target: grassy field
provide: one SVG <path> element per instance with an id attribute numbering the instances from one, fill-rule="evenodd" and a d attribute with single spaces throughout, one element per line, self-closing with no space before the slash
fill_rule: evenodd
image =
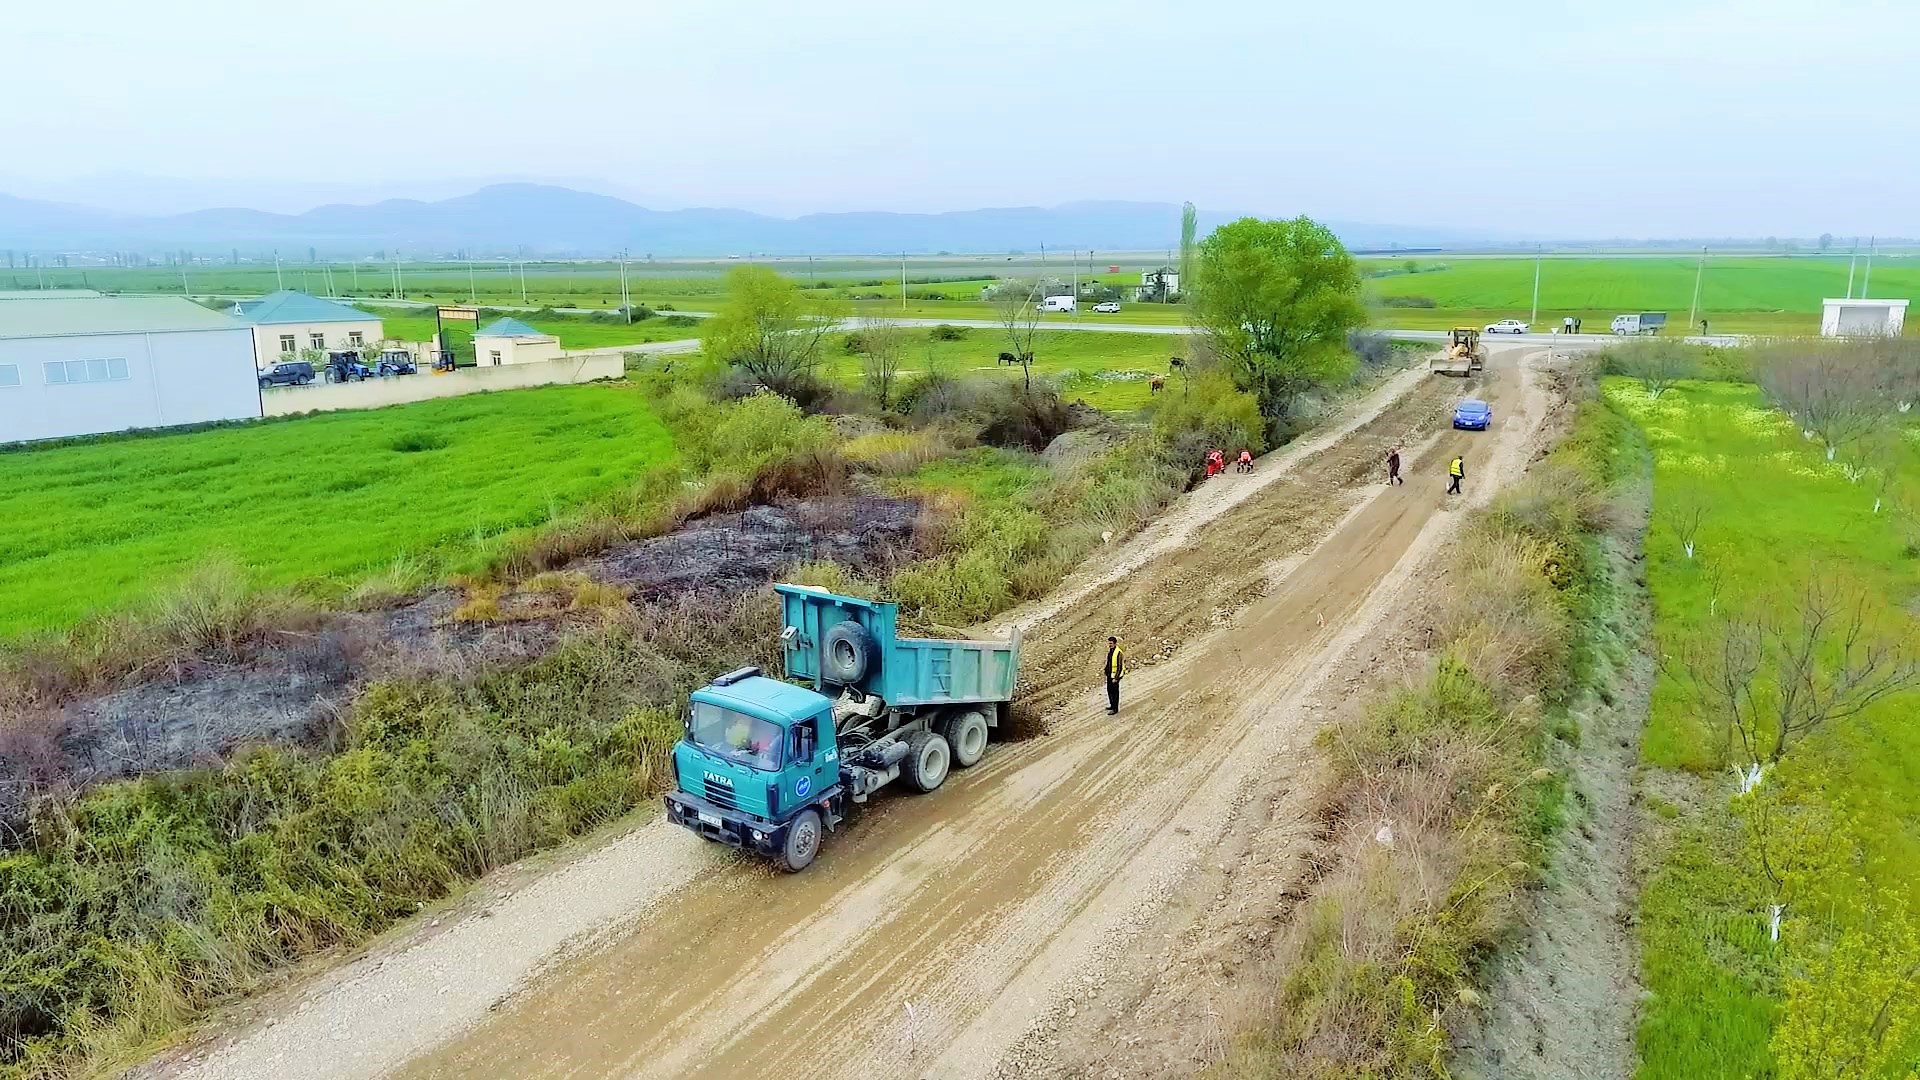
<path id="1" fill-rule="evenodd" d="M 1643 978 L 1649 992 L 1639 1028 L 1642 1079 L 1667 1080 L 1711 1076 L 1905 1076 L 1920 1056 L 1911 965 L 1920 965 L 1920 936 L 1908 911 L 1920 906 L 1920 732 L 1913 698 L 1885 700 L 1857 717 L 1832 723 L 1791 748 L 1754 795 L 1732 796 L 1725 732 L 1711 724 L 1686 672 L 1727 637 L 1723 618 L 1754 610 L 1795 611 L 1807 580 L 1821 576 L 1866 599 L 1869 631 L 1920 648 L 1920 634 L 1905 607 L 1920 584 L 1911 538 L 1892 509 L 1874 513 L 1877 477 L 1849 478 L 1846 461 L 1831 464 L 1749 385 L 1690 383 L 1652 400 L 1635 382 L 1613 379 L 1605 387 L 1610 402 L 1640 425 L 1655 454 L 1655 508 L 1646 561 L 1658 655 L 1669 658 L 1655 690 L 1642 750 L 1649 766 L 1697 773 L 1703 798 L 1648 800 L 1664 834 L 1641 900 Z M 1703 511 L 1694 559 L 1686 558 L 1677 529 L 1693 506 Z M 1895 994 L 1891 1028 L 1876 1037 L 1874 1016 L 1887 992 Z M 1910 432 L 1895 459 L 1907 477 L 1920 462 Z M 1772 904 L 1785 905 L 1779 941 L 1772 940 L 1767 918 Z M 1865 1056 L 1837 1072 L 1833 1063 L 1857 1049 Z"/>
<path id="2" fill-rule="evenodd" d="M 1131 412 L 1144 407 L 1151 397 L 1148 375 L 1168 373 L 1168 357 L 1179 355 L 1185 344 L 1180 337 L 1118 333 L 1040 332 L 1035 338 L 1034 374 L 1060 379 L 1064 396 L 1112 412 Z M 984 328 L 967 329 L 959 341 L 939 341 L 916 327 L 903 368 L 906 377 L 935 367 L 956 376 L 998 370 L 1016 379 L 1022 375 L 1019 367 L 999 365 L 997 354 L 1010 348 L 1002 332 Z M 840 350 L 838 336 L 831 341 L 825 374 L 834 381 L 853 382 L 860 378 L 861 357 Z"/>
<path id="3" fill-rule="evenodd" d="M 580 318 L 514 315 L 538 330 L 554 335 L 567 349 L 587 349 L 696 338 L 701 335 L 701 323 L 684 326 L 672 325 L 659 316 L 629 324 Z M 411 342 L 428 341 L 436 329 L 433 315 L 406 314 L 407 309 L 373 307 L 368 309 L 381 318 L 385 332 L 391 338 Z M 483 317 L 483 325 L 492 319 Z"/>
<path id="4" fill-rule="evenodd" d="M 907 261 L 908 306 L 900 308 L 900 263 L 886 257 L 756 260 L 821 293 L 851 300 L 863 311 L 920 318 L 993 318 L 993 306 L 979 301 L 979 288 L 998 277 L 1040 274 L 1070 280 L 1071 268 L 1057 253 L 1043 264 L 1034 253 L 1015 256 L 913 256 Z M 1431 329 L 1533 315 L 1534 259 L 1441 254 L 1361 259 L 1367 296 L 1379 326 Z M 1739 254 L 1710 257 L 1701 280 L 1700 313 L 1715 331 L 1761 334 L 1813 333 L 1821 298 L 1846 295 L 1849 271 L 1847 256 Z M 1543 329 L 1568 316 L 1581 317 L 1587 330 L 1602 330 L 1615 313 L 1665 310 L 1678 330 L 1692 306 L 1697 258 L 1689 255 L 1569 256 L 1550 256 L 1542 262 L 1537 322 Z M 405 263 L 399 274 L 406 298 L 429 302 L 612 308 L 620 303 L 618 264 L 601 261 L 550 261 L 530 263 Z M 375 297 L 394 295 L 394 274 L 387 264 L 367 262 L 274 267 L 251 265 L 188 268 L 187 284 L 198 295 L 257 295 L 284 286 L 317 293 Z M 632 296 L 650 305 L 709 311 L 724 298 L 724 272 L 743 263 L 738 259 L 682 259 L 628 264 Z M 0 288 L 59 286 L 178 293 L 183 289 L 179 270 L 97 268 L 0 272 Z M 1875 260 L 1870 284 L 1874 296 L 1920 298 L 1920 256 L 1884 254 Z M 1165 257 L 1152 254 L 1097 255 L 1090 269 L 1083 261 L 1081 279 L 1137 285 L 1140 271 Z M 1127 302 L 1117 321 L 1179 323 L 1184 316 L 1179 308 Z M 1855 295 L 1867 287 L 1864 259 L 1857 269 Z M 1391 306 L 1411 299 L 1431 301 L 1432 307 Z"/>
<path id="5" fill-rule="evenodd" d="M 647 467 L 674 458 L 672 440 L 635 389 L 621 385 L 586 385 L 477 395 L 369 411 L 345 412 L 201 432 L 119 439 L 0 454 L 0 518 L 9 523 L 0 540 L 0 637 L 61 627 L 92 612 L 133 603 L 212 557 L 232 557 L 260 585 L 295 584 L 323 593 L 341 589 L 406 555 L 443 570 L 473 549 L 472 540 L 539 523 L 629 481 Z"/>
<path id="6" fill-rule="evenodd" d="M 1533 309 L 1534 260 L 1528 259 L 1477 259 L 1438 257 L 1366 262 L 1366 293 L 1378 319 L 1397 328 L 1441 328 L 1455 323 L 1482 324 L 1506 317 L 1527 318 Z M 1700 279 L 1699 311 L 1713 330 L 1746 333 L 1816 333 L 1822 299 L 1847 295 L 1848 259 L 1844 256 L 1795 258 L 1745 257 L 1710 258 Z M 1677 329 L 1692 308 L 1697 259 L 1692 257 L 1599 258 L 1553 257 L 1541 261 L 1538 326 L 1545 330 L 1569 314 L 1585 319 L 1584 330 L 1604 332 L 1613 314 L 1642 311 L 1666 311 Z M 1920 258 L 1883 257 L 1875 261 L 1871 282 L 1873 296 L 1920 298 Z M 1380 307 L 1389 298 L 1431 299 L 1434 308 Z M 1866 283 L 1862 266 L 1853 293 L 1860 296 Z"/>

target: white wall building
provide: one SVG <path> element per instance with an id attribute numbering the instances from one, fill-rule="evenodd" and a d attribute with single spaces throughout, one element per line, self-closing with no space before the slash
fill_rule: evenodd
<path id="1" fill-rule="evenodd" d="M 517 319 L 502 318 L 476 331 L 474 338 L 476 365 L 482 367 L 498 366 L 554 360 L 560 358 L 562 349 L 556 337 L 541 332 Z"/>
<path id="2" fill-rule="evenodd" d="M 296 359 L 304 350 L 341 351 L 377 348 L 384 339 L 382 322 L 378 317 L 347 305 L 291 290 L 281 290 L 256 300 L 235 303 L 232 315 L 253 327 L 256 354 L 262 370 L 284 360 Z"/>
<path id="3" fill-rule="evenodd" d="M 1904 315 L 1909 302 L 1905 299 L 1824 299 L 1820 334 L 1824 337 L 1878 336 L 1899 336 L 1903 333 Z"/>
<path id="4" fill-rule="evenodd" d="M 128 430 L 260 417 L 262 413 L 252 333 L 239 321 L 179 297 L 102 297 L 98 298 L 13 299 L 0 302 L 0 443 L 89 435 Z"/>

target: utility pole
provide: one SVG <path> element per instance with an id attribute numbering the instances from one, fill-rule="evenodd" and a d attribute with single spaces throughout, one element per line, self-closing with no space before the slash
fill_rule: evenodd
<path id="1" fill-rule="evenodd" d="M 1073 249 L 1072 258 L 1072 293 L 1074 302 L 1073 315 L 1077 320 L 1078 314 L 1079 287 L 1078 282 L 1078 262 L 1079 254 L 1078 249 Z"/>
<path id="2" fill-rule="evenodd" d="M 1850 253 L 1849 272 L 1847 291 L 1847 299 L 1853 298 L 1853 289 L 1855 272 L 1857 261 L 1857 236 L 1855 242 L 1852 252 Z"/>
<path id="3" fill-rule="evenodd" d="M 1542 249 L 1537 246 L 1536 255 L 1536 263 L 1533 287 L 1532 312 L 1529 322 L 1537 321 L 1541 269 Z"/>
<path id="4" fill-rule="evenodd" d="M 623 250 L 620 261 L 620 273 L 622 304 L 628 325 L 633 324 L 630 295 L 628 283 L 626 254 Z"/>
<path id="5" fill-rule="evenodd" d="M 525 262 L 523 259 L 519 265 L 520 282 L 522 286 L 523 298 L 523 305 L 529 305 L 525 272 Z"/>
<path id="6" fill-rule="evenodd" d="M 470 305 L 477 305 L 477 287 L 473 260 L 469 259 L 470 295 Z"/>
<path id="7" fill-rule="evenodd" d="M 907 254 L 903 250 L 901 258 L 901 286 L 902 292 L 901 309 L 903 313 L 907 310 Z"/>
<path id="8" fill-rule="evenodd" d="M 280 259 L 276 248 L 274 254 L 277 288 L 281 290 L 285 288 L 284 281 L 281 269 Z"/>
<path id="9" fill-rule="evenodd" d="M 1707 247 L 1703 245 L 1696 271 L 1696 279 L 1688 323 L 1688 333 L 1691 333 L 1691 328 L 1698 324 L 1698 314 L 1702 279 L 1707 251 Z"/>
<path id="10" fill-rule="evenodd" d="M 1869 299 L 1871 272 L 1877 237 L 1870 237 L 1869 252 L 1865 268 L 1861 290 L 1861 299 Z"/>
<path id="11" fill-rule="evenodd" d="M 182 263 L 180 269 L 183 292 L 187 299 L 192 299 L 190 287 L 188 281 L 185 264 Z"/>
<path id="12" fill-rule="evenodd" d="M 357 296 L 359 292 L 357 277 L 357 270 L 358 262 L 357 258 L 354 262 L 350 263 L 350 272 L 353 292 Z"/>

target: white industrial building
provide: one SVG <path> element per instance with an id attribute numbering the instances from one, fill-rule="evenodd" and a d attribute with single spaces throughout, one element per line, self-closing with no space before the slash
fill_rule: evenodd
<path id="1" fill-rule="evenodd" d="M 376 316 L 344 304 L 291 290 L 281 290 L 260 298 L 236 303 L 231 312 L 237 319 L 252 326 L 256 353 L 262 370 L 284 360 L 296 359 L 305 351 L 355 351 L 378 347 L 384 339 L 382 321 Z"/>
<path id="2" fill-rule="evenodd" d="M 477 365 L 483 367 L 530 363 L 560 359 L 562 348 L 556 337 L 542 333 L 524 322 L 508 317 L 499 319 L 476 332 L 473 338 Z"/>
<path id="3" fill-rule="evenodd" d="M 1903 333 L 1904 314 L 1909 302 L 1905 299 L 1848 299 L 1824 299 L 1820 334 L 1824 337 L 1882 336 L 1897 337 Z"/>
<path id="4" fill-rule="evenodd" d="M 259 417 L 262 413 L 252 333 L 246 325 L 181 297 L 61 297 L 0 300 L 0 444 Z"/>

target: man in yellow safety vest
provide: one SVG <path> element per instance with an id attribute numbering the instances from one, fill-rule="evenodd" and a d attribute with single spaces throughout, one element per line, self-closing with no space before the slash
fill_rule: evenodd
<path id="1" fill-rule="evenodd" d="M 1461 494 L 1461 483 L 1464 477 L 1464 460 L 1462 456 L 1456 456 L 1450 460 L 1448 471 L 1449 481 L 1448 494 Z"/>
<path id="2" fill-rule="evenodd" d="M 1124 673 L 1124 653 L 1115 636 L 1109 636 L 1104 668 L 1105 681 L 1108 701 L 1108 715 L 1117 715 L 1119 708 L 1119 698 L 1120 682 Z"/>

